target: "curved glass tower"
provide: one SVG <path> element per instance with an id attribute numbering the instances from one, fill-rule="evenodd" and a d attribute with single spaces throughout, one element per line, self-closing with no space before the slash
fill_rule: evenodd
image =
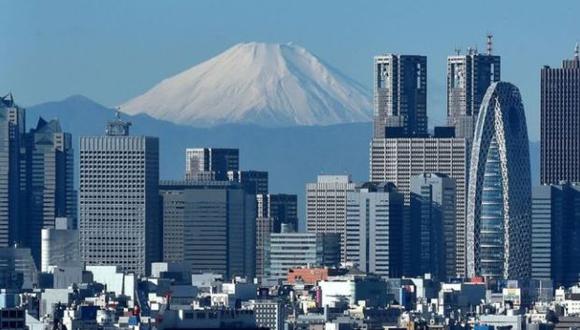
<path id="1" fill-rule="evenodd" d="M 467 240 L 467 276 L 483 276 L 490 279 L 520 279 L 529 277 L 531 269 L 530 243 L 531 239 L 531 186 L 528 137 L 524 110 L 519 91 L 513 84 L 502 82 L 492 83 L 488 89 L 482 103 L 476 126 L 471 156 L 468 195 Z"/>

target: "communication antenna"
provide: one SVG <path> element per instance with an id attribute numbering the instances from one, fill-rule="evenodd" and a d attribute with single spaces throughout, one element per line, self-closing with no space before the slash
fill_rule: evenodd
<path id="1" fill-rule="evenodd" d="M 574 57 L 576 60 L 580 60 L 580 44 L 577 42 L 575 46 Z"/>
<path id="2" fill-rule="evenodd" d="M 455 48 L 455 50 L 454 50 L 456 54 L 456 55 L 460 55 L 461 53 L 461 49 L 459 48 Z"/>
<path id="3" fill-rule="evenodd" d="M 493 46 L 493 35 L 490 33 L 488 33 L 487 36 L 487 55 L 491 55 L 492 54 Z"/>

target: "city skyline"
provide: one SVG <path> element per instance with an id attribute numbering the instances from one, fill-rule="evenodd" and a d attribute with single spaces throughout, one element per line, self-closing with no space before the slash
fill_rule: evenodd
<path id="1" fill-rule="evenodd" d="M 467 5 L 410 3 L 344 5 L 324 6 L 319 3 L 263 4 L 252 9 L 239 4 L 176 3 L 171 0 L 161 8 L 154 2 L 112 4 L 106 0 L 86 5 L 96 13 L 92 16 L 65 0 L 50 7 L 15 4 L 6 20 L 26 16 L 5 41 L 18 51 L 0 53 L 0 76 L 10 80 L 7 86 L 0 80 L 0 329 L 177 329 L 222 328 L 265 329 L 547 330 L 580 329 L 580 46 L 577 42 L 571 55 L 560 48 L 574 36 L 552 37 L 554 45 L 526 55 L 524 45 L 554 30 L 549 18 L 517 35 L 518 28 L 543 12 L 535 4 L 519 6 L 494 0 Z M 46 93 L 55 98 L 71 89 L 94 90 L 117 106 L 109 109 L 80 94 L 28 108 L 25 103 Z M 183 53 L 205 55 L 233 41 L 234 45 L 219 54 L 176 74 L 165 71 L 183 65 Z M 560 28 L 577 26 L 573 5 L 559 5 Z M 67 57 L 85 51 L 89 41 L 93 50 L 104 44 L 117 52 L 102 53 L 100 49 L 66 62 Z M 447 44 L 468 38 L 477 43 L 447 51 Z M 536 63 L 549 55 L 561 58 L 562 67 Z M 255 40 L 268 35 L 264 43 L 239 39 L 247 33 Z M 52 13 L 55 25 L 40 31 Z M 207 15 L 196 21 L 198 14 L 187 11 L 200 8 Z M 295 35 L 300 44 L 277 40 Z M 184 38 L 202 47 L 182 47 Z M 52 64 L 36 71 L 29 69 L 52 60 Z M 51 85 L 39 90 L 46 78 L 53 78 Z M 27 52 L 28 42 L 37 45 L 36 52 Z M 326 30 L 335 34 L 318 42 Z M 15 64 L 4 73 L 2 63 Z M 534 129 L 541 141 L 531 142 Z M 142 66 L 148 69 L 124 76 Z M 303 24 L 289 30 L 289 22 Z M 468 9 L 472 16 L 456 15 Z"/>

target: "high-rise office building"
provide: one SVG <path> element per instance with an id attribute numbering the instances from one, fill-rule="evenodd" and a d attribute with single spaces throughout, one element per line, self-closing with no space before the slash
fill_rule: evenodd
<path id="1" fill-rule="evenodd" d="M 346 248 L 345 260 L 354 264 L 362 271 L 388 277 L 400 277 L 402 273 L 402 240 L 403 210 L 404 206 L 403 195 L 397 191 L 395 185 L 388 183 L 375 184 L 371 183 L 365 183 L 355 191 L 347 191 Z"/>
<path id="2" fill-rule="evenodd" d="M 455 127 L 456 137 L 465 137 L 471 142 L 480 106 L 488 87 L 494 82 L 500 81 L 501 67 L 500 69 L 501 60 L 500 56 L 492 55 L 491 35 L 488 35 L 488 50 L 486 54 L 478 53 L 476 49 L 469 48 L 466 55 L 459 54 L 447 57 L 447 107 L 448 125 Z"/>
<path id="3" fill-rule="evenodd" d="M 282 224 L 290 225 L 294 230 L 298 230 L 297 199 L 297 195 L 293 194 L 269 194 L 265 195 L 257 195 L 258 207 L 258 217 L 267 217 L 272 218 L 273 225 L 272 232 L 280 232 Z"/>
<path id="4" fill-rule="evenodd" d="M 319 175 L 316 183 L 308 183 L 306 186 L 306 227 L 308 232 L 315 233 L 339 233 L 341 236 L 341 253 L 344 259 L 346 248 L 345 233 L 346 227 L 346 206 L 347 192 L 351 191 L 355 191 L 355 183 L 352 182 L 349 175 Z"/>
<path id="5" fill-rule="evenodd" d="M 215 272 L 221 274 L 226 278 L 232 278 L 238 276 L 254 277 L 256 257 L 256 202 L 255 195 L 248 194 L 239 183 L 224 181 L 208 181 L 204 182 L 186 181 L 161 181 L 159 188 L 161 199 L 163 219 L 163 253 L 165 262 L 184 262 L 190 264 L 192 272 Z"/>
<path id="6" fill-rule="evenodd" d="M 268 176 L 268 171 L 257 171 L 252 170 L 248 171 L 227 171 L 228 181 L 238 182 L 242 185 L 245 190 L 250 194 L 256 195 L 261 194 L 268 194 L 269 189 Z"/>
<path id="7" fill-rule="evenodd" d="M 370 182 L 391 182 L 395 184 L 398 191 L 404 194 L 406 206 L 410 204 L 410 185 L 411 177 L 425 173 L 442 173 L 455 180 L 456 188 L 456 226 L 455 243 L 456 273 L 460 276 L 465 275 L 465 229 L 467 177 L 468 173 L 467 166 L 467 143 L 465 138 L 441 137 L 437 135 L 430 137 L 372 139 L 370 154 Z M 406 213 L 406 224 L 403 229 L 404 235 L 404 268 L 412 270 L 411 248 L 409 244 L 412 240 L 412 233 L 409 226 L 408 215 Z"/>
<path id="8" fill-rule="evenodd" d="M 374 138 L 385 138 L 387 131 L 391 129 L 399 135 L 425 135 L 427 131 L 427 58 L 423 56 L 387 54 L 374 57 Z"/>
<path id="9" fill-rule="evenodd" d="M 551 68 L 547 66 L 541 70 L 541 174 L 540 183 L 545 184 L 557 184 L 562 181 L 580 182 L 580 48 L 577 44 L 573 60 L 563 60 L 562 68 Z"/>
<path id="10" fill-rule="evenodd" d="M 104 136 L 81 137 L 80 144 L 80 183 L 79 204 L 81 248 L 81 256 L 86 265 L 113 265 L 125 272 L 133 272 L 138 275 L 147 275 L 151 262 L 159 261 L 161 252 L 161 223 L 159 217 L 159 141 L 157 137 L 129 136 L 129 123 L 118 118 L 109 122 Z"/>
<path id="11" fill-rule="evenodd" d="M 304 267 L 310 265 L 334 267 L 338 266 L 341 260 L 340 251 L 340 234 L 336 233 L 307 233 L 287 232 L 284 230 L 280 233 L 271 233 L 266 243 L 265 263 L 266 267 L 265 275 L 269 282 L 274 282 L 283 281 L 287 279 L 289 269 L 299 267 Z"/>
<path id="12" fill-rule="evenodd" d="M 489 87 L 482 104 L 476 125 L 471 158 L 468 194 L 467 239 L 467 264 L 468 276 L 483 276 L 490 279 L 527 279 L 531 274 L 531 186 L 528 136 L 524 109 L 519 91 L 513 84 L 502 82 L 496 82 Z"/>
<path id="13" fill-rule="evenodd" d="M 228 171 L 239 171 L 239 149 L 215 148 L 188 148 L 186 151 L 186 180 L 210 181 L 215 180 L 220 181 L 224 181 L 228 180 Z"/>
<path id="14" fill-rule="evenodd" d="M 21 178 L 21 149 L 24 145 L 25 119 L 25 110 L 16 105 L 11 94 L 0 98 L 0 247 L 8 247 L 20 241 L 19 234 L 22 228 L 20 227 L 22 217 L 20 213 L 24 206 L 21 202 L 26 193 L 22 191 Z"/>
<path id="15" fill-rule="evenodd" d="M 72 226 L 76 228 L 76 194 L 73 184 L 73 174 L 74 170 L 72 140 L 70 133 L 63 132 L 57 120 L 46 121 L 40 117 L 36 127 L 26 134 L 25 180 L 26 202 L 25 218 L 27 228 L 22 238 L 25 246 L 30 247 L 36 263 L 40 266 L 41 252 L 41 232 L 43 228 L 54 228 L 56 217 L 66 217 L 72 221 Z"/>
<path id="16" fill-rule="evenodd" d="M 292 194 L 265 194 L 267 195 L 256 194 L 257 204 L 256 235 L 256 274 L 259 279 L 264 278 L 265 266 L 264 261 L 265 243 L 270 233 L 280 233 L 283 226 L 289 227 L 293 230 L 297 230 L 298 225 L 297 208 L 297 196 Z"/>
<path id="17" fill-rule="evenodd" d="M 421 276 L 427 273 L 431 274 L 437 279 L 442 281 L 456 275 L 455 240 L 456 231 L 455 227 L 456 211 L 456 192 L 455 181 L 447 175 L 438 173 L 425 173 L 411 177 L 410 186 L 410 222 L 412 227 L 413 239 L 412 257 L 415 261 L 413 274 L 417 276 Z"/>
<path id="18" fill-rule="evenodd" d="M 269 217 L 264 217 L 259 215 L 256 219 L 256 269 L 255 273 L 259 283 L 262 283 L 265 277 L 266 267 L 265 261 L 266 245 L 270 234 L 274 232 L 273 229 L 273 219 Z"/>
<path id="19" fill-rule="evenodd" d="M 534 187 L 532 194 L 532 278 L 552 280 L 556 287 L 562 286 L 569 287 L 576 284 L 580 279 L 580 184 L 567 182 L 557 185 L 544 185 Z"/>

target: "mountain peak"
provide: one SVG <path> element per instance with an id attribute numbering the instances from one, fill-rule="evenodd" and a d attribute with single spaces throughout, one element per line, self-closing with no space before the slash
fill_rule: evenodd
<path id="1" fill-rule="evenodd" d="M 250 42 L 237 44 L 217 56 L 172 77 L 165 79 L 144 94 L 129 101 L 121 106 L 121 111 L 131 114 L 145 113 L 155 118 L 195 126 L 212 126 L 230 123 L 246 123 L 272 127 L 302 125 L 326 125 L 342 123 L 369 121 L 371 105 L 369 93 L 360 85 L 336 70 L 326 65 L 317 57 L 298 45 L 291 43 L 282 44 Z"/>

